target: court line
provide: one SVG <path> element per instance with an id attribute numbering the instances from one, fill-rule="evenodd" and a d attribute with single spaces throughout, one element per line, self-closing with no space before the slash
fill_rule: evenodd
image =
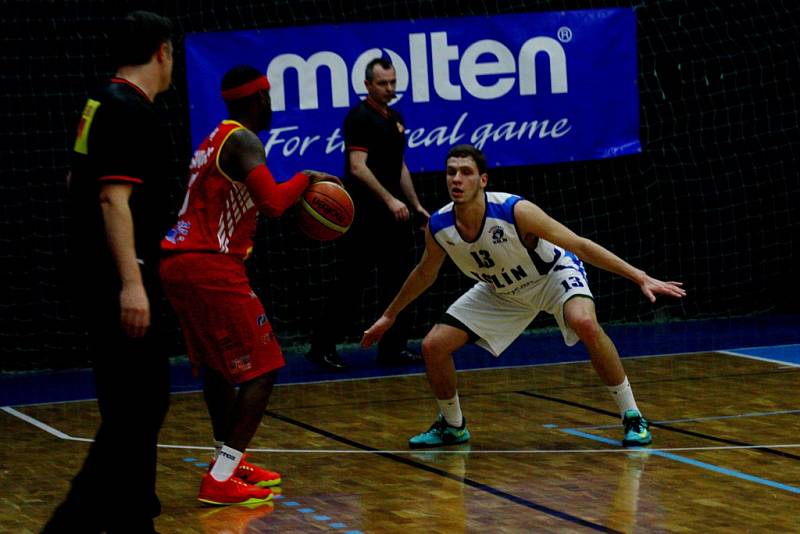
<path id="1" fill-rule="evenodd" d="M 747 353 L 737 352 L 739 350 L 747 350 L 747 348 L 743 349 L 727 350 L 718 350 L 713 352 L 727 355 L 767 362 L 780 365 L 782 367 L 800 368 L 800 364 L 788 361 L 778 359 L 774 359 L 746 354 Z M 791 345 L 776 345 L 775 347 L 793 346 Z M 769 348 L 772 346 L 765 346 L 763 347 L 751 347 L 754 348 Z"/>
<path id="2" fill-rule="evenodd" d="M 715 420 L 720 420 L 740 418 L 755 417 L 778 415 L 784 415 L 800 413 L 800 409 L 794 410 L 786 410 L 767 412 L 747 412 L 739 414 L 718 416 L 709 416 L 693 418 L 676 419 L 666 420 L 650 421 L 651 424 L 658 425 L 663 425 L 679 423 L 695 422 Z M 617 428 L 619 424 L 613 425 L 602 425 L 574 427 L 572 428 L 585 430 Z"/>
<path id="3" fill-rule="evenodd" d="M 427 450 L 413 450 L 403 449 L 399 450 L 357 449 L 288 449 L 266 448 L 248 448 L 248 452 L 259 453 L 294 454 L 375 454 L 414 455 Z M 568 454 L 625 454 L 628 449 L 484 449 L 482 450 L 470 450 L 468 454 L 483 455 Z M 730 446 L 678 447 L 664 448 L 651 448 L 647 450 L 667 452 L 716 451 L 730 450 L 800 448 L 800 443 L 794 444 L 767 444 L 757 445 L 753 444 Z M 9 407 L 0 407 L 0 409 L 54 436 L 67 441 L 94 442 L 92 438 L 75 437 L 65 433 L 30 416 Z M 211 446 L 195 445 L 171 444 L 158 443 L 158 447 L 168 449 L 197 450 L 211 451 L 215 448 Z M 449 450 L 435 449 L 436 454 L 464 454 L 464 450 Z M 602 428 L 606 427 L 576 427 L 575 429 Z M 609 429 L 620 425 L 608 425 Z"/>
<path id="4" fill-rule="evenodd" d="M 1 407 L 2 410 L 58 438 L 68 440 L 89 442 L 93 441 L 92 439 L 82 438 L 76 438 L 62 432 L 61 431 L 34 418 L 16 410 L 10 407 Z"/>
<path id="5" fill-rule="evenodd" d="M 466 477 L 462 477 L 432 466 L 398 455 L 381 452 L 369 446 L 313 426 L 304 422 L 267 410 L 264 414 L 342 443 L 417 469 L 423 470 L 455 481 L 478 490 L 543 513 L 547 515 L 573 523 L 596 531 L 623 534 L 619 531 L 593 522 L 501 490 Z"/>
<path id="6" fill-rule="evenodd" d="M 760 477 L 708 463 L 663 451 L 637 447 L 626 450 L 640 450 L 647 451 L 654 455 L 658 456 L 724 475 L 733 477 L 793 493 L 800 494 L 800 487 L 792 486 Z M 575 436 L 581 437 L 619 447 L 622 444 L 618 441 L 573 429 L 559 429 L 563 432 Z"/>
<path id="7" fill-rule="evenodd" d="M 332 378 L 313 381 L 291 382 L 275 384 L 275 388 L 287 386 L 315 385 L 342 382 L 352 382 L 366 380 L 378 380 L 416 376 L 424 376 L 425 372 L 416 372 L 387 375 L 338 378 Z M 479 367 L 466 369 L 458 369 L 459 373 L 528 368 L 589 363 L 589 359 L 558 362 L 528 363 L 515 365 Z M 623 356 L 623 360 L 631 360 L 681 356 L 695 356 L 718 353 L 762 360 L 777 364 L 787 364 L 785 362 L 770 360 L 717 350 L 709 349 L 709 350 L 633 356 Z M 56 405 L 92 401 L 97 397 L 86 397 L 86 398 L 56 401 L 39 402 L 9 405 L 16 407 L 28 407 Z M 765 373 L 746 373 L 744 374 L 736 374 L 681 378 L 680 380 L 699 380 L 723 378 L 742 376 L 757 376 Z M 171 391 L 170 395 L 191 394 L 200 393 L 203 389 L 186 389 L 178 391 Z M 546 390 L 574 389 L 578 387 L 597 387 L 592 384 L 581 384 L 554 388 L 546 388 Z M 637 384 L 661 383 L 675 381 L 675 379 L 656 379 L 658 380 L 636 381 Z"/>
<path id="8" fill-rule="evenodd" d="M 619 420 L 619 414 L 607 410 L 560 398 L 543 395 L 522 390 L 515 392 L 519 394 L 558 403 L 609 416 Z M 731 439 L 718 437 L 708 434 L 651 422 L 651 427 L 654 427 L 671 432 L 692 436 L 697 438 L 740 446 L 746 445 L 749 446 L 753 444 Z M 800 456 L 771 448 L 763 447 L 752 447 L 760 452 L 796 460 L 800 460 Z"/>

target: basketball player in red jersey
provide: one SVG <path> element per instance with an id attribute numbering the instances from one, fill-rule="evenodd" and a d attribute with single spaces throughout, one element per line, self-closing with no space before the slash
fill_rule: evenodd
<path id="1" fill-rule="evenodd" d="M 256 134 L 269 128 L 271 117 L 271 105 L 268 79 L 254 67 L 240 66 L 227 71 L 222 81 L 222 93 L 229 115 L 209 135 L 196 151 L 191 162 L 188 190 L 175 225 L 162 241 L 161 279 L 166 293 L 181 323 L 189 356 L 194 366 L 203 369 L 204 397 L 211 418 L 215 441 L 214 463 L 202 479 L 198 500 L 217 505 L 260 503 L 273 498 L 269 487 L 281 483 L 280 475 L 246 462 L 244 452 L 258 427 L 284 358 L 261 303 L 251 288 L 246 275 L 244 261 L 252 250 L 257 211 L 271 217 L 278 217 L 297 200 L 309 184 L 321 180 L 339 180 L 329 175 L 312 171 L 301 172 L 281 184 L 276 183 L 266 165 L 264 146 Z"/>

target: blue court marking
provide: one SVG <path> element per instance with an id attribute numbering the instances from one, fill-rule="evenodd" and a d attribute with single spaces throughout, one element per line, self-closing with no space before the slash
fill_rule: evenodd
<path id="1" fill-rule="evenodd" d="M 308 507 L 301 507 L 302 504 L 296 501 L 283 501 L 280 503 L 284 506 L 292 508 L 296 508 L 297 512 L 304 514 L 314 514 L 316 509 Z M 209 463 L 202 462 L 198 462 L 196 458 L 187 457 L 182 459 L 183 462 L 192 463 L 199 467 L 207 467 Z M 331 517 L 321 514 L 312 515 L 313 520 L 325 523 L 331 520 Z M 338 522 L 327 525 L 335 529 L 347 528 L 347 526 L 341 522 Z M 284 495 L 273 495 L 273 499 L 283 499 Z M 348 531 L 350 532 L 362 534 L 359 531 Z"/>
<path id="2" fill-rule="evenodd" d="M 721 351 L 726 354 L 779 363 L 787 364 L 793 366 L 800 366 L 800 344 L 790 344 L 788 345 L 764 346 L 758 347 L 740 348 Z"/>
<path id="3" fill-rule="evenodd" d="M 800 342 L 800 315 L 794 314 L 674 322 L 630 325 L 605 325 L 605 331 L 614 340 L 621 357 L 659 356 L 702 352 L 734 350 L 738 347 L 786 346 L 788 352 Z M 90 368 L 57 371 L 0 372 L 0 406 L 19 406 L 95 399 L 94 377 Z M 527 332 L 521 336 L 497 359 L 479 347 L 467 346 L 458 351 L 455 364 L 459 370 L 542 365 L 589 361 L 588 354 L 581 344 L 571 348 L 565 347 L 560 333 L 555 327 Z M 301 346 L 284 352 L 287 364 L 278 375 L 277 384 L 311 383 L 405 375 L 424 373 L 423 364 L 381 367 L 374 364 L 374 350 L 341 347 L 340 354 L 353 365 L 348 372 L 328 371 L 306 360 Z M 202 389 L 201 380 L 192 374 L 191 366 L 185 356 L 171 359 L 171 388 L 173 393 L 196 392 Z M 800 365 L 794 356 L 767 349 L 770 355 L 789 365 Z M 741 349 L 745 355 L 754 349 Z"/>
<path id="4" fill-rule="evenodd" d="M 535 502 L 466 477 L 462 477 L 415 460 L 389 452 L 385 452 L 295 419 L 268 409 L 265 414 L 274 418 L 307 430 L 360 450 L 374 453 L 378 456 L 444 477 L 494 496 L 546 514 L 596 531 L 623 534 L 614 529 Z"/>
<path id="5" fill-rule="evenodd" d="M 793 493 L 800 494 L 800 487 L 793 486 L 777 482 L 715 465 L 667 452 L 645 448 L 632 448 L 629 450 L 644 450 L 649 451 L 652 455 L 659 456 L 675 461 L 687 464 L 714 472 L 748 481 Z M 561 432 L 580 437 L 619 447 L 621 446 L 621 442 L 616 440 L 588 433 L 573 429 L 561 429 Z"/>
<path id="6" fill-rule="evenodd" d="M 203 468 L 207 468 L 209 465 L 209 463 L 205 461 L 199 460 L 196 458 L 191 457 L 187 457 L 182 459 L 182 461 L 187 463 L 191 463 L 197 467 Z"/>

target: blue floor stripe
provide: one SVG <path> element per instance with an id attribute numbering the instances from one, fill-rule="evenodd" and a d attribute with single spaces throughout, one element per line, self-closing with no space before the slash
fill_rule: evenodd
<path id="1" fill-rule="evenodd" d="M 784 346 L 776 349 L 767 347 L 771 356 L 792 365 L 798 352 L 796 348 L 800 340 L 800 315 L 794 314 L 649 324 L 627 325 L 606 325 L 605 330 L 615 342 L 621 357 L 730 350 L 742 350 L 746 355 L 753 352 L 749 349 L 736 349 L 746 347 Z M 40 403 L 93 399 L 95 395 L 93 374 L 89 368 L 57 371 L 0 372 L 0 406 L 17 406 Z M 455 363 L 458 369 L 472 369 L 585 361 L 590 359 L 582 344 L 567 349 L 559 331 L 552 329 L 531 331 L 518 338 L 499 358 L 494 358 L 482 349 L 471 345 L 458 350 Z M 287 366 L 278 373 L 277 384 L 299 383 L 420 373 L 424 370 L 422 365 L 387 367 L 375 365 L 375 350 L 342 347 L 342 357 L 353 365 L 348 372 L 328 371 L 306 360 L 299 348 L 285 351 Z M 173 392 L 200 391 L 202 384 L 198 377 L 194 376 L 186 357 L 172 360 L 171 383 Z"/>
<path id="2" fill-rule="evenodd" d="M 675 461 L 687 464 L 714 472 L 748 481 L 793 493 L 800 494 L 800 488 L 766 479 L 748 474 L 692 459 L 675 454 L 657 450 L 650 450 L 651 455 L 660 456 Z M 619 447 L 621 445 L 620 441 L 572 429 L 561 429 L 562 432 L 584 438 Z"/>
<path id="3" fill-rule="evenodd" d="M 744 356 L 748 356 L 775 362 L 780 362 L 792 365 L 800 365 L 800 344 L 792 344 L 790 345 L 781 345 L 760 347 L 742 348 L 731 349 L 726 352 Z"/>

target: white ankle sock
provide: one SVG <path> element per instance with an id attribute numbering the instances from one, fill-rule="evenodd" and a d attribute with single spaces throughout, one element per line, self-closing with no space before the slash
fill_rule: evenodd
<path id="1" fill-rule="evenodd" d="M 463 416 L 460 407 L 458 392 L 452 399 L 437 399 L 440 411 L 449 425 L 456 427 L 461 427 L 463 420 Z"/>
<path id="2" fill-rule="evenodd" d="M 225 445 L 221 449 L 219 455 L 212 468 L 211 473 L 212 478 L 218 481 L 226 481 L 231 477 L 242 459 L 243 453 Z"/>
<path id="3" fill-rule="evenodd" d="M 627 410 L 634 410 L 639 411 L 630 386 L 627 376 L 623 379 L 623 382 L 615 386 L 607 386 L 607 387 L 619 410 L 621 418 Z"/>

